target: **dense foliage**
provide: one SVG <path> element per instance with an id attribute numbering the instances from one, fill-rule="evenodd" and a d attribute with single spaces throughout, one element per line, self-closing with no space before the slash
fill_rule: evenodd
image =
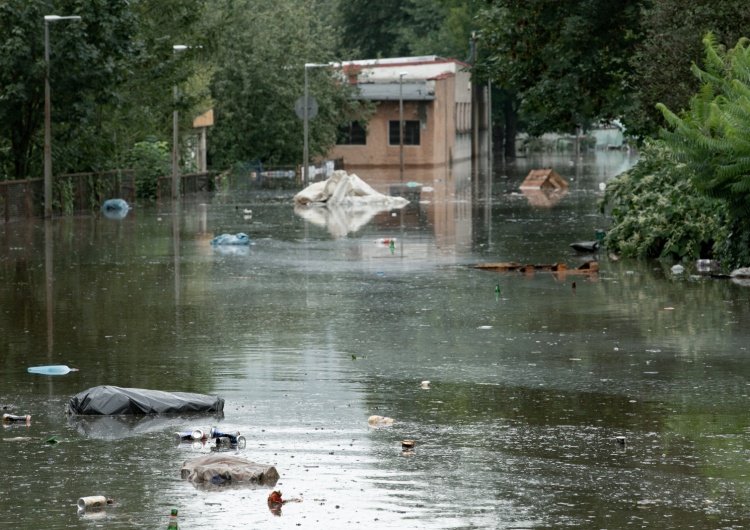
<path id="1" fill-rule="evenodd" d="M 55 173 L 118 168 L 134 143 L 152 134 L 166 136 L 171 129 L 172 84 L 184 82 L 191 70 L 178 66 L 186 62 L 173 60 L 172 45 L 187 41 L 198 44 L 197 30 L 204 4 L 203 0 L 140 0 L 128 2 L 58 0 L 9 0 L 0 3 L 0 178 L 25 178 L 42 176 L 45 66 L 44 57 L 44 15 L 80 16 L 82 20 L 65 20 L 49 23 L 49 32 L 52 142 Z"/>
<path id="2" fill-rule="evenodd" d="M 608 182 L 604 198 L 600 206 L 603 211 L 609 211 L 613 219 L 613 226 L 605 236 L 605 243 L 608 248 L 619 251 L 624 257 L 685 259 L 708 258 L 713 257 L 714 244 L 725 235 L 725 218 L 721 202 L 704 196 L 697 191 L 690 180 L 688 169 L 674 160 L 668 148 L 662 143 L 657 142 L 644 146 L 637 165 Z"/>
<path id="3" fill-rule="evenodd" d="M 675 158 L 690 169 L 696 188 L 707 195 L 723 199 L 729 205 L 730 213 L 735 217 L 747 217 L 750 212 L 750 40 L 742 38 L 733 49 L 726 51 L 717 44 L 710 33 L 704 40 L 706 48 L 706 70 L 693 66 L 694 73 L 702 84 L 701 91 L 690 101 L 690 108 L 679 116 L 662 104 L 657 105 L 664 114 L 672 130 L 662 132 Z"/>
<path id="4" fill-rule="evenodd" d="M 480 39 L 482 49 L 476 69 L 486 71 L 495 84 L 518 100 L 518 110 L 524 117 L 527 131 L 535 135 L 550 131 L 570 131 L 601 119 L 619 117 L 627 105 L 628 91 L 632 84 L 632 68 L 628 60 L 640 38 L 640 9 L 643 1 L 621 0 L 603 2 L 596 0 L 569 0 L 561 2 L 550 2 L 546 0 L 500 0 L 482 11 Z"/>
<path id="5" fill-rule="evenodd" d="M 726 239 L 720 242 L 717 252 L 736 265 L 750 265 L 750 172 L 750 63 L 750 40 L 743 38 L 729 51 L 718 45 L 712 33 L 703 39 L 706 51 L 705 70 L 694 66 L 693 71 L 702 85 L 700 92 L 692 98 L 689 109 L 678 116 L 662 104 L 658 105 L 672 129 L 662 133 L 674 159 L 685 165 L 697 190 L 706 196 L 719 199 L 728 216 L 729 229 Z"/>
<path id="6" fill-rule="evenodd" d="M 636 82 L 628 85 L 633 97 L 633 105 L 624 112 L 622 118 L 631 134 L 644 138 L 657 135 L 660 128 L 666 126 L 663 116 L 655 107 L 658 102 L 677 112 L 687 108 L 692 97 L 698 90 L 700 85 L 696 78 L 689 74 L 688 68 L 692 63 L 701 64 L 704 54 L 702 39 L 706 33 L 712 32 L 718 42 L 728 45 L 735 44 L 742 36 L 750 36 L 750 10 L 743 0 L 654 0 L 645 5 L 641 16 L 644 33 L 644 40 L 637 48 L 631 59 Z"/>
<path id="7" fill-rule="evenodd" d="M 301 0 L 291 0 L 281 3 L 263 3 L 256 0 L 228 1 L 224 8 L 221 26 L 224 30 L 220 38 L 210 86 L 215 103 L 216 124 L 210 131 L 210 150 L 213 166 L 227 167 L 238 161 L 261 159 L 264 163 L 294 165 L 301 160 L 304 138 L 302 121 L 295 112 L 295 103 L 304 93 L 305 63 L 328 64 L 334 60 L 335 32 L 319 15 L 312 2 Z M 308 92 L 318 103 L 318 115 L 310 120 L 309 137 L 311 155 L 321 154 L 335 144 L 338 127 L 354 120 L 367 121 L 370 107 L 349 97 L 354 88 L 340 81 L 334 68 L 308 67 Z M 294 20 L 294 24 L 278 24 L 282 20 Z"/>
<path id="8" fill-rule="evenodd" d="M 750 141 L 750 41 L 742 38 L 733 49 L 724 50 L 710 33 L 704 40 L 706 55 L 706 70 L 694 66 L 693 71 L 702 85 L 700 92 L 691 99 L 690 108 L 678 116 L 662 104 L 658 105 L 672 129 L 661 134 L 665 138 L 657 144 L 646 146 L 636 167 L 611 181 L 607 187 L 603 207 L 610 208 L 615 224 L 606 239 L 608 246 L 621 251 L 625 256 L 689 258 L 716 257 L 728 267 L 748 265 L 750 257 Z"/>
<path id="9" fill-rule="evenodd" d="M 435 55 L 463 60 L 470 56 L 470 36 L 472 31 L 477 29 L 475 18 L 481 8 L 487 4 L 486 0 L 379 0 L 375 2 L 368 0 L 340 0 L 333 20 L 341 32 L 340 53 L 351 59 L 367 59 L 424 55 Z"/>
<path id="10" fill-rule="evenodd" d="M 135 171 L 136 187 L 136 196 L 140 198 L 155 199 L 157 194 L 157 178 L 169 174 L 171 170 L 171 146 L 164 142 L 151 138 L 137 143 L 133 147 L 125 160 L 126 165 Z"/>

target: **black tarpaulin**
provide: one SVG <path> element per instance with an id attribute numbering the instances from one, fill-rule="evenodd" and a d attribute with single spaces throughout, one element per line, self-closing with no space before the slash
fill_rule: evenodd
<path id="1" fill-rule="evenodd" d="M 80 393 L 70 399 L 66 409 L 68 414 L 96 415 L 155 414 L 201 412 L 223 412 L 224 402 L 222 398 L 202 394 L 182 392 L 171 392 L 132 388 L 124 388 L 106 385 L 91 388 Z"/>

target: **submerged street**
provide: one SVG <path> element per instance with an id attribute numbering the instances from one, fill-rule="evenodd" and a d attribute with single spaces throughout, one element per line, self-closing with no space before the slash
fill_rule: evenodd
<path id="1" fill-rule="evenodd" d="M 5 413 L 31 415 L 31 424 L 3 424 L 4 486 L 0 501 L 0 528 L 166 528 L 171 509 L 179 509 L 179 528 L 564 528 L 741 528 L 750 526 L 750 376 L 749 287 L 695 274 L 691 263 L 681 275 L 671 273 L 671 263 L 614 259 L 604 252 L 576 253 L 569 244 L 592 239 L 608 222 L 595 206 L 608 179 L 635 164 L 636 155 L 613 151 L 589 153 L 574 165 L 566 155 L 531 155 L 478 176 L 464 171 L 406 176 L 430 188 L 404 209 L 378 213 L 361 225 L 319 224 L 294 212 L 294 190 L 253 189 L 184 199 L 178 207 L 137 204 L 122 221 L 96 215 L 0 224 L 0 360 L 0 405 Z M 221 416 L 120 418 L 65 417 L 65 405 L 74 394 L 98 385 L 203 393 L 222 397 L 226 403 Z M 173 432 L 214 427 L 242 433 L 248 442 L 238 455 L 277 468 L 281 478 L 275 488 L 197 487 L 179 477 L 183 461 L 211 452 L 210 445 L 174 447 Z M 565 263 L 570 270 L 589 260 L 598 260 L 598 274 L 495 272 L 473 268 L 478 262 Z M 518 187 L 530 169 L 552 167 L 571 184 L 565 194 L 523 193 Z M 77 513 L 77 498 L 102 494 L 116 502 L 102 511 Z M 251 246 L 211 247 L 212 237 L 243 232 L 251 238 Z M 27 367 L 60 364 L 80 369 L 60 377 L 28 373 Z M 269 510 L 266 499 L 274 488 L 290 500 L 278 515 Z M 375 429 L 367 423 L 372 414 L 393 418 L 393 425 Z M 358 174 L 379 191 L 389 191 L 380 176 Z M 403 451 L 403 440 L 415 441 L 413 450 Z"/>

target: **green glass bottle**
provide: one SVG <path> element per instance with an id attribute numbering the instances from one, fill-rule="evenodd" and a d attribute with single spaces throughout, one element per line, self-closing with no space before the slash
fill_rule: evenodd
<path id="1" fill-rule="evenodd" d="M 178 529 L 178 511 L 177 509 L 173 509 L 172 508 L 171 513 L 169 520 L 169 524 L 167 528 L 168 530 L 177 529 Z"/>

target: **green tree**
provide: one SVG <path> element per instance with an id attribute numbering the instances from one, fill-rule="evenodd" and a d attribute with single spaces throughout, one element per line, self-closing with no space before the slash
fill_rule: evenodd
<path id="1" fill-rule="evenodd" d="M 368 0 L 341 0 L 338 7 L 337 20 L 337 25 L 341 34 L 341 51 L 349 59 L 371 59 L 383 57 L 397 57 L 409 55 L 409 49 L 402 36 L 402 28 L 407 25 L 411 16 L 404 6 L 405 2 L 401 0 L 379 0 L 375 2 Z M 431 9 L 426 18 L 431 18 Z"/>
<path id="2" fill-rule="evenodd" d="M 298 0 L 270 3 L 253 0 L 225 1 L 220 10 L 223 28 L 210 87 L 215 104 L 216 125 L 210 131 L 210 150 L 213 166 L 228 167 L 239 161 L 250 161 L 258 158 L 269 164 L 295 164 L 300 161 L 303 147 L 303 124 L 295 112 L 295 102 L 304 92 L 304 63 L 328 63 L 334 60 L 335 31 L 317 16 L 318 10 L 314 2 Z M 354 88 L 340 81 L 334 68 L 309 68 L 309 94 L 315 97 L 319 105 L 318 115 L 309 122 L 310 155 L 323 154 L 335 143 L 338 126 L 356 120 L 368 118 L 367 106 L 348 97 Z"/>
<path id="3" fill-rule="evenodd" d="M 155 123 L 172 124 L 165 117 L 172 108 L 171 84 L 188 77 L 189 72 L 172 59 L 172 45 L 200 20 L 202 0 L 141 0 L 136 2 L 86 1 L 8 0 L 0 3 L 0 172 L 15 178 L 41 177 L 44 110 L 44 16 L 53 13 L 82 16 L 81 21 L 63 21 L 50 24 L 50 72 L 54 173 L 101 169 L 116 166 L 136 141 L 167 127 Z"/>
<path id="4" fill-rule="evenodd" d="M 123 76 L 122 62 L 128 51 L 127 35 L 132 32 L 134 21 L 125 8 L 125 4 L 96 0 L 82 4 L 77 2 L 59 2 L 52 5 L 44 0 L 10 0 L 0 3 L 0 33 L 4 38 L 0 46 L 0 137 L 4 138 L 8 149 L 0 153 L 0 166 L 13 178 L 24 178 L 32 174 L 41 175 L 44 109 L 44 16 L 55 12 L 83 17 L 81 21 L 65 21 L 50 23 L 50 82 L 52 94 L 53 129 L 58 137 L 68 136 L 72 124 L 88 114 L 90 102 L 103 102 L 112 96 L 112 89 Z M 61 144 L 55 144 L 57 150 L 54 154 L 63 168 L 69 164 Z"/>
<path id="5" fill-rule="evenodd" d="M 164 142 L 150 138 L 144 141 L 136 143 L 130 151 L 125 161 L 128 167 L 135 171 L 136 185 L 136 195 L 141 198 L 155 199 L 157 195 L 157 182 L 159 177 L 169 174 L 171 165 L 171 146 Z"/>
<path id="6" fill-rule="evenodd" d="M 475 18 L 486 2 L 482 0 L 410 0 L 404 3 L 402 10 L 407 16 L 398 30 L 401 41 L 405 43 L 409 55 L 435 55 L 463 60 L 469 59 L 471 54 L 470 41 L 472 33 L 476 28 Z"/>
<path id="7" fill-rule="evenodd" d="M 630 133 L 644 138 L 657 136 L 659 129 L 667 125 L 661 112 L 656 109 L 656 103 L 660 102 L 677 112 L 687 108 L 692 97 L 699 90 L 699 81 L 687 70 L 692 63 L 700 64 L 704 55 L 702 36 L 709 32 L 713 33 L 718 42 L 731 45 L 747 34 L 750 26 L 750 10 L 745 2 L 738 0 L 653 0 L 644 6 L 642 18 L 645 37 L 631 58 L 636 83 L 628 83 L 634 98 L 634 106 L 622 118 Z"/>
<path id="8" fill-rule="evenodd" d="M 463 60 L 469 57 L 470 50 L 469 41 L 472 30 L 476 29 L 474 19 L 487 0 L 382 0 L 375 2 L 364 0 L 340 0 L 335 22 L 341 29 L 340 53 L 350 59 L 368 59 L 428 55 L 435 55 Z"/>
<path id="9" fill-rule="evenodd" d="M 502 0 L 493 3 L 482 12 L 479 19 L 481 52 L 475 69 L 487 71 L 494 84 L 502 89 L 508 100 L 510 111 L 515 106 L 525 119 L 527 130 L 535 135 L 551 131 L 569 131 L 598 120 L 620 117 L 629 107 L 628 92 L 634 81 L 629 58 L 640 38 L 640 8 L 645 0 L 615 0 L 608 2 L 593 0 L 568 0 L 556 2 L 545 0 Z M 516 120 L 515 116 L 509 115 L 505 119 Z"/>
<path id="10" fill-rule="evenodd" d="M 210 26 L 211 21 L 207 14 L 208 4 L 203 0 L 140 0 L 130 3 L 131 11 L 137 22 L 136 30 L 130 37 L 131 56 L 125 78 L 117 88 L 117 97 L 97 110 L 102 120 L 90 122 L 90 131 L 102 138 L 108 148 L 102 150 L 100 164 L 107 164 L 111 167 L 122 167 L 127 163 L 134 145 L 140 142 L 168 141 L 171 151 L 172 129 L 172 113 L 175 108 L 180 111 L 180 138 L 185 139 L 192 126 L 193 117 L 211 107 L 207 86 L 210 70 L 208 66 L 215 51 L 216 28 Z M 173 45 L 187 45 L 186 51 L 174 52 Z M 179 88 L 179 98 L 174 102 L 173 89 L 176 84 Z"/>

